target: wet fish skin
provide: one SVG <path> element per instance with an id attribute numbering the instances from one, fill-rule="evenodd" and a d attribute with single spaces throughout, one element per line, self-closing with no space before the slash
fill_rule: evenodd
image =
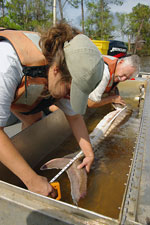
<path id="1" fill-rule="evenodd" d="M 118 109 L 113 111 L 109 113 L 103 118 L 90 135 L 90 139 L 94 150 L 95 152 L 97 150 L 96 146 L 106 137 L 118 126 L 126 119 L 131 115 L 132 111 L 131 109 L 127 108 L 121 112 L 113 121 L 107 129 L 106 130 L 107 125 L 121 109 Z M 85 196 L 87 192 L 87 175 L 86 170 L 85 168 L 79 169 L 77 169 L 77 166 L 81 163 L 82 159 L 82 156 L 81 158 L 76 160 L 66 171 L 70 181 L 71 185 L 71 192 L 72 198 L 74 203 L 77 204 L 79 200 Z M 64 158 L 59 158 L 53 159 L 44 164 L 40 169 L 43 170 L 56 168 L 57 169 L 61 169 L 65 167 L 74 156 L 78 154 L 78 151 L 74 153 L 70 154 L 63 157 Z"/>
<path id="2" fill-rule="evenodd" d="M 121 109 L 124 108 L 124 105 L 123 105 L 119 103 L 112 103 L 113 108 L 117 110 L 117 109 Z"/>
<path id="3" fill-rule="evenodd" d="M 117 127 L 131 116 L 132 112 L 133 111 L 129 108 L 126 108 L 122 111 L 121 107 L 120 110 L 118 107 L 118 109 L 111 112 L 106 115 L 97 125 L 93 131 L 90 135 L 90 140 L 94 151 L 98 150 L 97 149 L 96 146 L 106 137 Z M 119 114 L 115 119 L 116 114 L 118 114 L 119 112 Z M 113 122 L 111 122 L 112 120 L 113 118 Z"/>
<path id="4" fill-rule="evenodd" d="M 80 159 L 78 159 L 66 170 L 67 174 L 70 181 L 71 187 L 71 194 L 74 204 L 78 205 L 77 204 L 80 199 L 85 197 L 87 192 L 87 175 L 86 170 L 85 168 L 79 169 L 77 169 L 78 165 L 80 165 L 81 161 L 81 157 Z M 65 167 L 69 162 L 72 158 L 69 156 L 72 156 L 72 154 L 68 155 L 63 158 L 59 158 L 53 159 L 44 164 L 40 169 L 42 170 L 51 169 L 61 169 Z M 67 158 L 68 157 L 70 158 Z"/>
<path id="5" fill-rule="evenodd" d="M 104 135 L 105 137 L 108 136 L 109 136 L 109 135 L 115 128 L 119 126 L 127 120 L 128 120 L 128 119 L 131 115 L 132 114 L 132 110 L 129 108 L 127 108 L 121 112 L 115 119 L 108 129 L 105 133 Z"/>

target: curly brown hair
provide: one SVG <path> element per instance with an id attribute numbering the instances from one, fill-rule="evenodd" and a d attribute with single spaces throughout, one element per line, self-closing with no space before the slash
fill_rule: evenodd
<path id="1" fill-rule="evenodd" d="M 77 35 L 81 33 L 78 29 L 75 28 L 70 26 L 69 24 L 60 22 L 53 26 L 47 31 L 42 33 L 41 36 L 40 42 L 40 46 L 45 57 L 48 62 L 49 66 L 53 65 L 53 63 L 56 63 L 62 76 L 62 80 L 68 82 L 72 81 L 71 80 L 71 76 L 66 64 L 64 52 L 63 48 L 66 41 L 70 41 L 72 39 Z"/>

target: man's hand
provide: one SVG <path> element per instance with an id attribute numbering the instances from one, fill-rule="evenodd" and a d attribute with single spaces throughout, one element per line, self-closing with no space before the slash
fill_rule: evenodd
<path id="1" fill-rule="evenodd" d="M 114 95 L 116 96 L 112 96 L 112 103 L 115 103 L 120 104 L 125 106 L 126 104 L 124 100 L 122 99 L 120 95 Z"/>
<path id="2" fill-rule="evenodd" d="M 94 156 L 87 156 L 83 159 L 82 163 L 76 168 L 80 169 L 84 167 L 85 167 L 87 172 L 89 172 L 94 159 Z"/>

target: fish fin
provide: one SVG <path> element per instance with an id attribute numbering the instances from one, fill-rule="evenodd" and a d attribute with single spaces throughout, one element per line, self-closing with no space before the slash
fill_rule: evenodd
<path id="1" fill-rule="evenodd" d="M 73 164 L 67 171 L 68 176 L 70 181 L 71 187 L 71 195 L 74 203 L 77 205 L 78 201 L 82 198 L 84 198 L 87 192 L 87 175 L 86 170 L 85 168 L 79 169 L 77 169 L 78 165 L 80 165 L 81 162 L 78 160 L 76 160 Z"/>
<path id="2" fill-rule="evenodd" d="M 66 158 L 55 158 L 57 159 L 53 159 L 45 163 L 45 164 L 40 167 L 40 170 L 55 169 L 62 169 L 63 168 L 69 163 L 70 159 Z"/>
<path id="3" fill-rule="evenodd" d="M 69 180 L 70 180 L 71 190 L 71 195 L 74 203 L 77 204 L 80 199 L 81 198 L 85 197 L 87 190 L 87 174 L 85 168 L 79 169 L 77 169 L 78 165 L 82 162 L 78 159 L 66 170 Z M 68 158 L 57 158 L 49 161 L 42 166 L 41 167 L 40 169 L 42 170 L 53 169 L 61 169 L 63 168 L 69 163 L 70 159 Z"/>

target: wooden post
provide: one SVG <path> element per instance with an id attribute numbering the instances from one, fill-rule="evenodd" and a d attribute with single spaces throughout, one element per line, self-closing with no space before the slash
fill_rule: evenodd
<path id="1" fill-rule="evenodd" d="M 53 0 L 53 26 L 57 25 L 56 24 L 56 6 L 57 0 Z"/>

